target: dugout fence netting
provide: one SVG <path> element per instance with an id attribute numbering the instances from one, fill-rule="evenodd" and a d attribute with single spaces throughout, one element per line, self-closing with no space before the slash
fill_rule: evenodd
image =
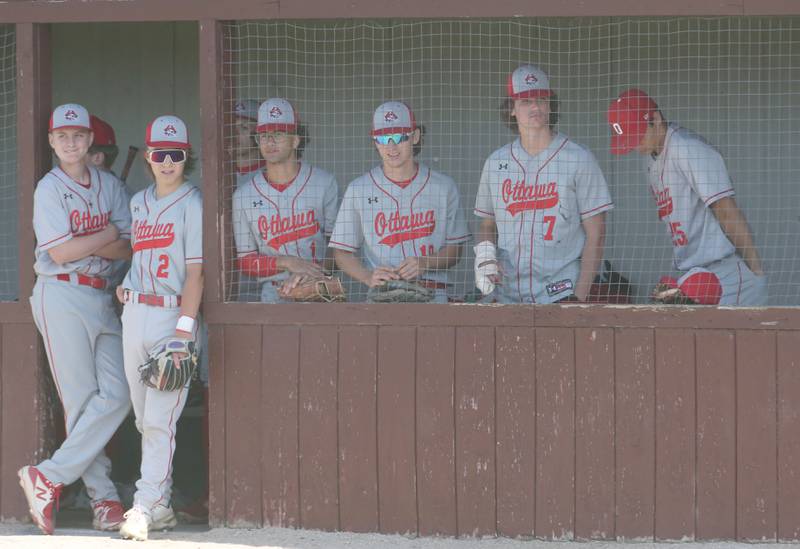
<path id="1" fill-rule="evenodd" d="M 17 227 L 16 130 L 16 46 L 14 25 L 0 24 L 0 301 L 15 301 L 18 297 L 18 250 Z"/>
<path id="2" fill-rule="evenodd" d="M 473 247 L 483 219 L 474 213 L 486 159 L 518 136 L 501 114 L 509 74 L 522 64 L 532 64 L 548 74 L 557 99 L 558 122 L 554 130 L 592 154 L 604 178 L 614 208 L 605 213 L 605 238 L 599 282 L 628 281 L 630 287 L 612 286 L 605 300 L 648 304 L 654 286 L 665 274 L 678 279 L 692 267 L 704 269 L 742 244 L 739 236 L 714 232 L 718 212 L 709 209 L 722 183 L 702 154 L 689 147 L 672 168 L 703 197 L 699 206 L 691 202 L 689 188 L 667 180 L 668 193 L 648 182 L 649 154 L 611 155 L 611 129 L 605 117 L 611 101 L 628 88 L 644 89 L 656 102 L 664 119 L 702 135 L 722 156 L 765 275 L 768 305 L 800 305 L 800 248 L 798 242 L 800 190 L 800 17 L 578 18 L 479 20 L 240 21 L 227 24 L 225 46 L 233 100 L 251 100 L 251 111 L 267 98 L 285 98 L 293 104 L 307 133 L 301 162 L 334 175 L 338 189 L 337 215 L 303 216 L 308 202 L 286 196 L 299 182 L 283 190 L 267 181 L 241 175 L 233 188 L 223 194 L 234 221 L 230 255 L 298 255 L 322 260 L 326 253 L 308 239 L 310 224 L 334 233 L 334 241 L 369 271 L 376 262 L 397 264 L 404 258 L 439 252 L 451 240 L 464 251 L 455 265 L 421 274 L 452 301 L 495 301 L 495 296 L 484 297 L 475 289 Z M 513 166 L 505 177 L 502 156 L 488 178 L 504 263 L 507 301 L 527 301 L 526 284 L 538 302 L 554 301 L 579 280 L 563 267 L 574 252 L 591 216 L 583 208 L 602 208 L 602 186 L 584 187 L 587 158 L 576 152 L 542 168 L 542 158 L 518 155 L 525 177 Z M 370 136 L 374 109 L 389 99 L 406 102 L 424 131 L 417 162 L 452 179 L 458 194 L 458 211 L 471 237 L 463 240 L 444 184 L 409 198 L 381 176 L 382 159 Z M 231 145 L 225 168 L 234 175 L 262 159 L 258 139 L 249 139 L 241 123 L 242 106 L 231 104 L 225 141 Z M 226 273 L 228 300 L 272 301 L 282 276 L 265 280 L 242 272 L 253 265 L 234 262 L 234 272 Z M 344 276 L 350 301 L 365 301 L 367 285 Z M 346 191 L 353 181 L 369 173 L 378 180 L 370 190 Z M 746 265 L 753 266 L 753 253 L 739 249 Z M 680 204 L 690 204 L 693 213 L 682 212 Z M 692 252 L 687 254 L 684 239 L 691 239 Z M 528 206 L 512 206 L 527 196 Z M 265 138 L 272 146 L 278 135 Z M 655 159 L 651 168 L 664 170 Z"/>

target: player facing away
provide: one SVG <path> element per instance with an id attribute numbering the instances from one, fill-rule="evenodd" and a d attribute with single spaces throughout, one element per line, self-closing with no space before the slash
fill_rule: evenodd
<path id="1" fill-rule="evenodd" d="M 628 89 L 612 102 L 607 112 L 607 118 L 612 130 L 611 150 L 612 154 L 626 154 L 633 150 L 647 157 L 647 179 L 657 206 L 658 217 L 664 222 L 672 242 L 674 267 L 682 273 L 677 280 L 666 277 L 661 282 L 670 282 L 677 287 L 693 286 L 692 297 L 699 304 L 756 306 L 765 305 L 767 300 L 766 281 L 750 229 L 734 198 L 734 190 L 723 159 L 719 152 L 701 137 L 677 125 L 667 122 L 655 101 L 640 89 Z M 703 281 L 702 292 L 693 281 Z"/>
<path id="2" fill-rule="evenodd" d="M 28 502 L 32 519 L 42 532 L 52 535 L 55 525 L 54 511 L 62 487 L 82 478 L 92 502 L 94 528 L 104 530 L 119 529 L 123 511 L 117 491 L 109 476 L 112 465 L 103 450 L 130 408 L 126 378 L 122 366 L 121 327 L 107 288 L 113 261 L 130 258 L 130 215 L 122 186 L 112 174 L 87 166 L 87 155 L 92 142 L 89 113 L 78 104 L 64 104 L 53 110 L 49 127 L 49 142 L 59 163 L 38 182 L 34 195 L 33 227 L 37 238 L 35 270 L 37 278 L 30 301 L 34 320 L 42 336 L 51 372 L 63 408 L 67 438 L 51 457 L 34 466 L 24 466 L 19 471 L 20 482 Z"/>
<path id="3" fill-rule="evenodd" d="M 497 301 L 503 303 L 550 303 L 586 300 L 603 255 L 606 212 L 613 207 L 605 179 L 593 155 L 586 149 L 554 129 L 557 122 L 557 101 L 546 74 L 535 66 L 522 65 L 508 77 L 504 119 L 520 135 L 517 139 L 492 153 L 484 164 L 474 211 L 481 218 L 475 249 L 475 284 L 485 296 L 494 292 Z"/>
<path id="4" fill-rule="evenodd" d="M 414 281 L 433 290 L 435 303 L 447 303 L 447 269 L 459 261 L 464 243 L 470 238 L 460 206 L 460 197 L 455 183 L 450 177 L 432 170 L 414 159 L 421 146 L 421 131 L 409 106 L 396 100 L 380 104 L 374 113 L 371 135 L 382 163 L 350 183 L 345 193 L 330 242 L 338 266 L 347 274 L 370 288 L 382 285 L 391 280 Z M 359 250 L 363 251 L 366 265 L 354 254 Z"/>
<path id="5" fill-rule="evenodd" d="M 332 268 L 332 260 L 326 259 L 327 243 L 335 222 L 338 197 L 338 185 L 333 175 L 299 159 L 302 142 L 299 116 L 290 102 L 281 98 L 270 98 L 259 106 L 257 132 L 260 152 L 267 165 L 237 189 L 233 196 L 233 223 L 238 267 L 244 274 L 261 280 L 260 302 L 275 303 L 284 301 L 283 293 L 308 277 L 319 277 Z"/>
<path id="6" fill-rule="evenodd" d="M 175 450 L 176 425 L 185 404 L 189 386 L 173 391 L 162 391 L 148 387 L 140 381 L 139 366 L 145 363 L 153 349 L 173 339 L 182 338 L 198 341 L 199 311 L 203 285 L 202 262 L 202 197 L 199 189 L 185 178 L 193 162 L 186 126 L 177 116 L 159 116 L 149 124 L 146 131 L 146 167 L 156 182 L 135 195 L 131 201 L 133 257 L 130 270 L 116 296 L 125 305 L 122 316 L 124 361 L 137 428 L 142 436 L 142 462 L 131 509 L 127 511 L 120 532 L 124 539 L 146 540 L 150 531 L 174 527 L 176 520 L 171 504 L 172 460 Z"/>

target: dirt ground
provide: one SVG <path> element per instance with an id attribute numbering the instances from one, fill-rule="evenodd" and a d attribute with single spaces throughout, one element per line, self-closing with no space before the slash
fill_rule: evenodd
<path id="1" fill-rule="evenodd" d="M 143 544 L 119 539 L 113 534 L 96 532 L 88 529 L 71 527 L 57 529 L 55 536 L 42 536 L 35 527 L 29 524 L 0 524 L 0 548 L 49 549 L 109 549 L 139 547 L 150 549 L 208 549 L 212 548 L 229 549 L 261 547 L 275 549 L 508 549 L 667 549 L 720 549 L 725 548 L 754 549 L 783 549 L 789 547 L 800 547 L 800 544 L 779 544 L 693 543 L 671 544 L 593 542 L 589 543 L 526 541 L 502 539 L 447 539 L 411 538 L 370 534 L 331 533 L 325 532 L 271 528 L 252 530 L 214 529 L 184 526 L 170 532 L 153 533 L 149 541 Z"/>

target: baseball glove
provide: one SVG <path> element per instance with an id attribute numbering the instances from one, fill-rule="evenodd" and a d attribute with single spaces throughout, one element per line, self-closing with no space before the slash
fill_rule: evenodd
<path id="1" fill-rule="evenodd" d="M 428 302 L 432 300 L 434 296 L 434 291 L 430 289 L 413 282 L 398 280 L 391 280 L 382 285 L 373 287 L 368 291 L 367 298 L 369 302 L 376 303 L 405 302 Z"/>
<path id="2" fill-rule="evenodd" d="M 346 300 L 345 292 L 342 284 L 339 278 L 331 276 L 324 276 L 320 278 L 310 278 L 302 281 L 288 291 L 283 291 L 283 286 L 279 292 L 281 297 L 295 301 L 302 302 L 341 302 Z"/>
<path id="3" fill-rule="evenodd" d="M 149 387 L 164 391 L 174 391 L 185 387 L 196 375 L 199 356 L 194 342 L 187 339 L 174 338 L 161 345 L 157 346 L 150 354 L 148 361 L 139 367 L 140 377 L 142 383 Z M 178 361 L 180 367 L 176 367 L 173 357 L 173 353 L 184 353 L 185 357 Z"/>
<path id="4" fill-rule="evenodd" d="M 651 297 L 654 302 L 662 304 L 690 305 L 697 303 L 690 298 L 684 295 L 680 288 L 659 282 L 655 287 L 652 293 Z"/>

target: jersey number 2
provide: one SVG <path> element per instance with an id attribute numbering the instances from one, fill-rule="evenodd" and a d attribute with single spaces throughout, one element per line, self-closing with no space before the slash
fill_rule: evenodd
<path id="1" fill-rule="evenodd" d="M 168 275 L 169 261 L 169 256 L 165 254 L 159 255 L 159 266 L 157 270 L 156 276 L 159 278 L 168 278 L 169 274 Z"/>

